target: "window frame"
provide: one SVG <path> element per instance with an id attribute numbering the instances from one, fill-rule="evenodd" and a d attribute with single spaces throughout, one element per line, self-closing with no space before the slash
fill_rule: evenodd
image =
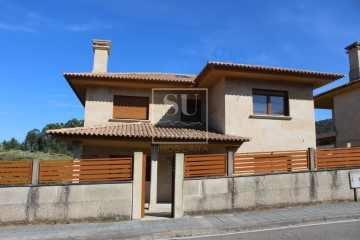
<path id="1" fill-rule="evenodd" d="M 255 95 L 261 96 L 265 96 L 266 98 L 266 114 L 260 113 L 256 113 L 254 107 L 254 101 L 253 104 L 253 114 L 255 115 L 259 115 L 278 116 L 290 116 L 289 101 L 288 95 L 288 91 L 276 90 L 275 90 L 254 89 L 253 90 L 253 100 Z M 284 110 L 283 108 L 284 114 L 273 114 L 272 111 L 271 97 L 283 97 L 284 99 Z"/>
<path id="2" fill-rule="evenodd" d="M 150 112 L 150 98 L 146 96 L 138 96 L 122 95 L 116 94 L 114 95 L 113 96 L 113 113 L 112 115 L 113 119 L 126 120 L 140 120 L 144 121 L 145 120 L 149 120 Z M 119 98 L 117 97 L 132 98 L 140 98 L 145 99 L 147 100 L 146 111 L 146 119 L 134 118 L 120 118 L 115 116 L 116 98 Z"/>

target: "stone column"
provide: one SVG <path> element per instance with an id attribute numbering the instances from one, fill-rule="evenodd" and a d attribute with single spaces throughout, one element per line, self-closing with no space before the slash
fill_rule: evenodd
<path id="1" fill-rule="evenodd" d="M 73 158 L 74 160 L 78 160 L 81 159 L 81 142 L 79 141 L 73 141 Z M 78 183 L 80 182 L 79 178 L 79 174 L 75 172 L 79 172 L 81 170 L 75 169 L 73 171 L 73 178 L 74 176 L 72 183 Z M 72 166 L 76 167 L 80 167 L 80 165 L 75 165 L 75 164 Z M 74 163 L 79 162 L 81 161 L 74 161 Z"/>
<path id="2" fill-rule="evenodd" d="M 150 195 L 150 202 L 149 209 L 152 210 L 157 208 L 157 190 L 158 166 L 158 149 L 159 151 L 158 145 L 152 145 L 151 148 L 151 176 Z"/>
<path id="3" fill-rule="evenodd" d="M 132 219 L 141 219 L 141 215 L 142 201 L 142 170 L 143 156 L 143 152 L 134 152 L 133 174 L 133 180 L 132 201 Z"/>
<path id="4" fill-rule="evenodd" d="M 37 185 L 39 182 L 39 175 L 40 165 L 40 161 L 39 159 L 35 159 L 33 160 L 32 175 L 32 183 L 33 185 Z"/>
<path id="5" fill-rule="evenodd" d="M 309 160 L 309 169 L 310 171 L 314 171 L 316 170 L 315 161 L 315 149 L 313 148 L 308 148 Z"/>
<path id="6" fill-rule="evenodd" d="M 175 160 L 175 182 L 174 186 L 175 188 L 174 195 L 175 193 L 174 200 L 174 208 L 173 206 L 174 212 L 174 218 L 179 218 L 183 217 L 184 212 L 183 205 L 183 190 L 184 170 L 184 154 L 182 153 L 176 153 Z"/>

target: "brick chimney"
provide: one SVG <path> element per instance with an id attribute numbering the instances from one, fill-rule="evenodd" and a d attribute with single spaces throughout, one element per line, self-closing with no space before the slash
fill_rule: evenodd
<path id="1" fill-rule="evenodd" d="M 345 48 L 346 51 L 347 49 L 347 53 L 349 56 L 350 70 L 349 75 L 350 81 L 360 79 L 360 42 L 354 42 L 354 43 Z"/>
<path id="2" fill-rule="evenodd" d="M 111 41 L 109 40 L 99 40 L 95 39 L 91 42 L 93 43 L 94 57 L 94 61 L 93 68 L 92 72 L 107 72 L 108 56 L 110 55 L 111 47 Z"/>

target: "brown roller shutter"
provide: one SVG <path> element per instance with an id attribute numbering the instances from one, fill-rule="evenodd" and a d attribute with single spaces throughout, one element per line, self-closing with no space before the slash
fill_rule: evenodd
<path id="1" fill-rule="evenodd" d="M 135 119 L 146 120 L 148 119 L 149 105 L 149 98 L 147 97 L 122 96 L 114 96 L 113 118 L 124 119 Z"/>

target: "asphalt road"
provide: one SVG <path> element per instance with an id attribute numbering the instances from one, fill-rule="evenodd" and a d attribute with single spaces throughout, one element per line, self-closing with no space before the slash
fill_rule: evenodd
<path id="1" fill-rule="evenodd" d="M 179 238 L 182 239 L 200 239 L 213 240 L 217 239 L 226 240 L 287 240 L 353 240 L 360 240 L 360 220 L 344 222 L 329 223 L 317 224 L 301 226 L 296 226 L 280 228 L 261 230 L 237 233 L 232 234 L 212 235 L 199 237 L 195 237 Z"/>

